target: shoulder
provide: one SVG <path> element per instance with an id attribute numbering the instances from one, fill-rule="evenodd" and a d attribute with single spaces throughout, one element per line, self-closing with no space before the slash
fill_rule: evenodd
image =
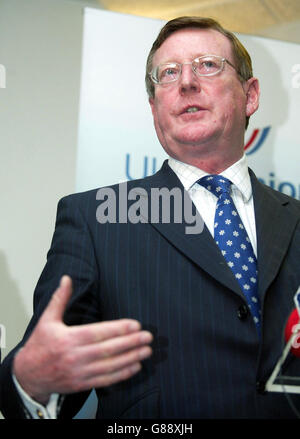
<path id="1" fill-rule="evenodd" d="M 106 194 L 104 193 L 111 194 L 115 193 L 117 196 L 120 192 L 129 191 L 132 189 L 139 188 L 143 188 L 147 189 L 153 187 L 160 186 L 167 182 L 170 178 L 174 179 L 175 174 L 168 165 L 166 160 L 163 164 L 160 170 L 158 170 L 155 174 L 139 179 L 131 180 L 100 187 L 85 191 L 71 194 L 65 196 L 59 200 L 59 206 L 64 205 L 68 205 L 85 206 L 85 207 L 91 203 L 96 203 L 100 196 Z"/>
<path id="2" fill-rule="evenodd" d="M 259 200 L 261 204 L 265 203 L 268 204 L 268 202 L 274 203 L 274 206 L 279 205 L 287 207 L 291 213 L 297 216 L 300 216 L 300 200 L 299 200 L 276 190 L 258 180 L 254 173 L 250 170 L 250 174 L 252 185 L 254 199 Z"/>

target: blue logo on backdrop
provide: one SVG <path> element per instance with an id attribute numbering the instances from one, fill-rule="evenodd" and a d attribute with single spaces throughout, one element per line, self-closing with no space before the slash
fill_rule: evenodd
<path id="1" fill-rule="evenodd" d="M 267 180 L 263 178 L 258 178 L 261 182 L 280 192 L 284 193 L 294 198 L 300 199 L 300 183 L 297 188 L 292 182 L 288 181 L 276 182 L 274 173 L 270 172 Z M 264 143 L 270 131 L 271 126 L 267 126 L 261 129 L 254 129 L 247 143 L 245 144 L 244 149 L 246 155 L 250 155 L 258 151 Z"/>
<path id="2" fill-rule="evenodd" d="M 244 148 L 246 155 L 250 155 L 257 151 L 262 145 L 266 139 L 267 135 L 268 135 L 271 128 L 271 126 L 267 126 L 262 129 L 254 129 L 247 143 L 245 144 Z"/>
<path id="3" fill-rule="evenodd" d="M 130 171 L 130 166 L 131 154 L 127 153 L 126 156 L 125 173 L 128 180 L 138 179 L 139 178 L 143 178 L 147 176 L 152 175 L 156 172 L 157 160 L 154 156 L 152 160 L 146 156 L 145 156 L 143 161 L 141 175 L 133 176 L 132 175 Z"/>
<path id="4" fill-rule="evenodd" d="M 262 178 L 258 178 L 261 182 L 278 191 L 300 200 L 300 184 L 298 184 L 298 189 L 296 185 L 289 181 L 284 181 L 276 182 L 276 177 L 274 173 L 270 172 L 267 178 L 268 179 Z"/>

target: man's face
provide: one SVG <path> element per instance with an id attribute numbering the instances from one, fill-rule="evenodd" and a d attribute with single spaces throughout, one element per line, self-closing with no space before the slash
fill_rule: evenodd
<path id="1" fill-rule="evenodd" d="M 167 84 L 155 86 L 155 97 L 150 102 L 157 134 L 162 145 L 168 154 L 182 161 L 193 164 L 191 160 L 196 157 L 206 158 L 215 154 L 228 154 L 240 158 L 243 151 L 243 140 L 245 128 L 245 116 L 250 115 L 257 109 L 249 104 L 247 95 L 249 90 L 251 81 L 242 84 L 235 69 L 226 63 L 222 72 L 210 77 L 197 77 L 192 70 L 190 65 L 182 65 L 182 74 L 178 81 Z M 172 62 L 183 63 L 190 62 L 201 55 L 212 54 L 223 57 L 235 65 L 230 42 L 223 34 L 211 29 L 189 29 L 178 30 L 170 36 L 155 53 L 153 61 L 154 67 L 161 63 Z M 199 111 L 187 112 L 188 107 L 196 107 Z M 255 90 L 258 94 L 258 85 Z"/>

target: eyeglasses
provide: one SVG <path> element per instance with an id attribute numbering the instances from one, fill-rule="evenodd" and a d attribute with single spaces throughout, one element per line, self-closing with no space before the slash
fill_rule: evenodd
<path id="1" fill-rule="evenodd" d="M 225 62 L 231 66 L 240 75 L 235 66 L 225 58 L 215 55 L 205 55 L 197 58 L 190 62 L 180 64 L 175 62 L 161 64 L 155 67 L 150 74 L 152 81 L 157 84 L 166 84 L 177 81 L 180 77 L 182 72 L 182 65 L 190 64 L 194 73 L 199 77 L 206 76 L 213 76 L 221 72 L 224 68 Z"/>

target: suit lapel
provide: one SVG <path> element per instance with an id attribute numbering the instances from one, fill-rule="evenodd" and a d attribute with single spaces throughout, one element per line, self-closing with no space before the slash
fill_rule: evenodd
<path id="1" fill-rule="evenodd" d="M 250 170 L 253 192 L 255 213 L 257 237 L 257 243 L 258 253 L 257 258 L 258 262 L 259 284 L 259 293 L 262 299 L 270 285 L 276 276 L 289 246 L 294 231 L 299 218 L 294 214 L 292 215 L 290 209 L 290 202 L 288 198 L 275 193 L 270 189 L 259 182 L 252 171 Z"/>
<path id="2" fill-rule="evenodd" d="M 259 283 L 259 293 L 262 299 L 266 291 L 276 276 L 287 250 L 298 220 L 297 215 L 291 215 L 289 208 L 289 199 L 273 192 L 271 189 L 260 183 L 250 169 L 250 174 L 253 191 L 257 238 Z M 242 297 L 244 297 L 236 280 L 206 226 L 200 234 L 187 234 L 185 229 L 191 225 L 185 222 L 184 215 L 181 223 L 170 222 L 169 224 L 161 222 L 151 224 L 182 253 L 218 281 Z M 176 187 L 185 192 L 181 182 L 165 161 L 161 169 L 154 175 L 144 180 L 143 186 L 151 198 L 151 188 L 166 188 L 171 190 Z"/>
<path id="3" fill-rule="evenodd" d="M 182 222 L 178 223 L 173 222 L 167 223 L 159 222 L 150 224 L 155 228 L 182 253 L 218 281 L 242 297 L 243 295 L 237 282 L 232 272 L 228 266 L 212 236 L 205 225 L 203 231 L 197 234 L 187 234 L 186 231 L 191 224 L 187 223 L 182 215 Z M 150 190 L 154 188 L 166 188 L 171 191 L 174 188 L 179 188 L 184 195 L 185 189 L 178 178 L 165 161 L 162 168 L 158 173 L 146 180 L 144 187 L 147 191 L 150 198 Z M 198 215 L 199 223 L 203 222 L 199 214 Z"/>

